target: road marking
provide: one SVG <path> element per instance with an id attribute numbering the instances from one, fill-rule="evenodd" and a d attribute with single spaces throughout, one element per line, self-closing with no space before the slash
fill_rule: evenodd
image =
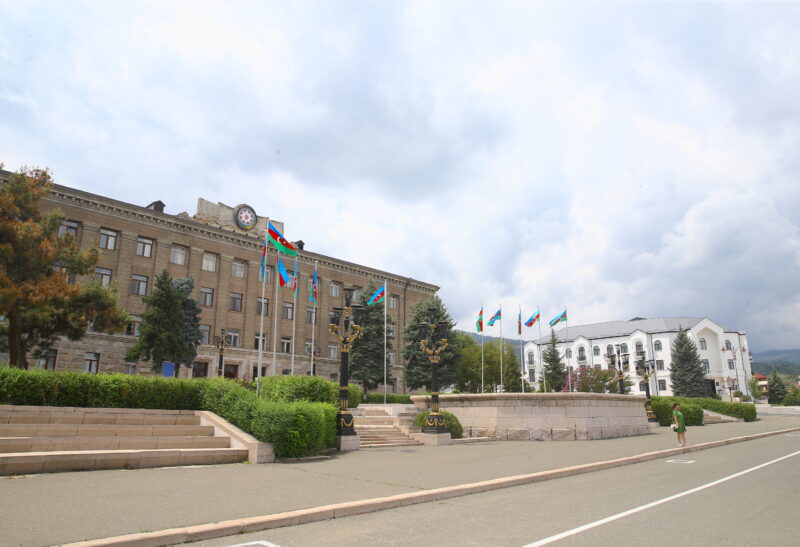
<path id="1" fill-rule="evenodd" d="M 770 465 L 800 454 L 800 450 L 770 461 L 689 490 L 634 508 L 566 531 L 543 539 L 527 545 L 524 547 L 536 547 L 548 544 L 582 532 L 648 509 L 720 484 Z"/>
<path id="2" fill-rule="evenodd" d="M 665 464 L 666 463 L 673 463 L 686 464 L 690 464 L 695 463 L 695 460 L 687 460 L 674 459 L 670 460 L 666 460 Z"/>
<path id="3" fill-rule="evenodd" d="M 273 547 L 281 547 L 277 545 L 266 541 L 261 540 L 259 541 L 255 541 L 246 543 L 236 544 L 228 547 L 243 547 L 250 546 Z"/>
<path id="4" fill-rule="evenodd" d="M 796 437 L 800 437 L 800 434 L 787 434 L 786 436 Z"/>

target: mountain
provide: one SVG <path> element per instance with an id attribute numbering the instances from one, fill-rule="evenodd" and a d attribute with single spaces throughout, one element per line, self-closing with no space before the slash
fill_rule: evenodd
<path id="1" fill-rule="evenodd" d="M 800 375 L 800 350 L 796 349 L 788 350 L 770 350 L 753 353 L 753 359 L 752 370 L 756 373 L 766 375 L 770 375 L 774 369 L 778 374 L 788 376 L 794 378 Z"/>
<path id="2" fill-rule="evenodd" d="M 520 339 L 511 339 L 503 337 L 504 339 L 504 344 L 513 347 L 518 356 L 520 349 Z M 469 336 L 474 340 L 479 343 L 480 343 L 481 338 L 480 334 L 466 331 L 459 331 Z M 484 344 L 486 344 L 493 340 L 500 340 L 500 337 L 495 337 L 487 335 L 482 336 L 484 340 Z"/>

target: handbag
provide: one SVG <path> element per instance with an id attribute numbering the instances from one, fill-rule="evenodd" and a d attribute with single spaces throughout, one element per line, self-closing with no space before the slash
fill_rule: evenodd
<path id="1" fill-rule="evenodd" d="M 677 429 L 677 424 L 675 424 L 674 421 L 671 425 L 671 428 L 673 431 Z"/>

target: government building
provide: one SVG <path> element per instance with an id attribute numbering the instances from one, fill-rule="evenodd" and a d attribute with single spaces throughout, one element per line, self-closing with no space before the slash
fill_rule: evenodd
<path id="1" fill-rule="evenodd" d="M 307 250 L 303 241 L 294 241 L 298 249 L 299 293 L 295 302 L 290 285 L 276 289 L 276 252 L 273 244 L 269 246 L 266 288 L 263 299 L 260 269 L 266 219 L 258 215 L 255 206 L 243 204 L 234 207 L 199 199 L 195 215 L 168 213 L 160 200 L 143 207 L 55 184 L 50 196 L 41 201 L 42 212 L 58 210 L 65 218 L 60 231 L 74 234 L 82 248 L 99 248 L 99 259 L 93 276 L 104 285 L 117 287 L 121 306 L 129 313 L 131 321 L 124 332 L 110 334 L 89 332 L 79 341 L 62 340 L 38 364 L 43 369 L 105 373 L 150 374 L 150 363 L 126 361 L 126 351 L 137 339 L 145 308 L 143 298 L 152 292 L 155 277 L 165 269 L 174 278 L 193 277 L 195 285 L 193 296 L 201 308 L 201 344 L 192 367 L 180 367 L 179 376 L 192 378 L 221 376 L 251 380 L 258 375 L 258 342 L 264 337 L 262 375 L 289 374 L 313 374 L 337 381 L 341 355 L 336 339 L 327 331 L 331 309 L 344 306 L 344 287 L 355 287 L 356 295 L 372 280 L 377 288 L 387 281 L 385 304 L 389 318 L 389 335 L 393 348 L 388 354 L 389 375 L 396 380 L 389 388 L 397 393 L 405 392 L 402 356 L 402 334 L 415 304 L 436 294 L 438 286 Z M 318 271 L 318 291 L 316 311 L 309 298 L 315 263 Z M 281 256 L 288 272 L 293 273 L 293 258 Z M 220 341 L 224 338 L 224 370 L 220 370 Z M 288 237 L 282 223 L 270 218 L 271 223 Z M 0 182 L 12 174 L 0 170 Z M 260 330 L 262 312 L 264 328 Z"/>
<path id="2" fill-rule="evenodd" d="M 637 318 L 627 321 L 619 321 L 564 327 L 556 331 L 558 352 L 572 376 L 585 367 L 604 369 L 612 368 L 617 352 L 628 356 L 630 363 L 625 377 L 632 383 L 631 392 L 642 396 L 645 392 L 645 382 L 635 373 L 635 362 L 643 359 L 655 372 L 649 379 L 651 395 L 672 395 L 670 381 L 671 349 L 679 328 L 683 328 L 697 347 L 701 361 L 706 373 L 706 389 L 709 394 L 720 394 L 725 400 L 738 390 L 750 396 L 748 382 L 752 375 L 746 332 L 727 329 L 707 318 L 691 317 L 670 318 Z M 522 376 L 530 382 L 538 382 L 542 376 L 542 356 L 550 341 L 549 335 L 524 345 L 525 359 Z"/>

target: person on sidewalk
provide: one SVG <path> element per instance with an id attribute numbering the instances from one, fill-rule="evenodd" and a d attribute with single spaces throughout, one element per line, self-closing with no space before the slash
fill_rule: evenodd
<path id="1" fill-rule="evenodd" d="M 677 434 L 678 446 L 688 446 L 685 436 L 686 428 L 683 415 L 681 411 L 680 403 L 673 403 L 673 429 Z"/>

